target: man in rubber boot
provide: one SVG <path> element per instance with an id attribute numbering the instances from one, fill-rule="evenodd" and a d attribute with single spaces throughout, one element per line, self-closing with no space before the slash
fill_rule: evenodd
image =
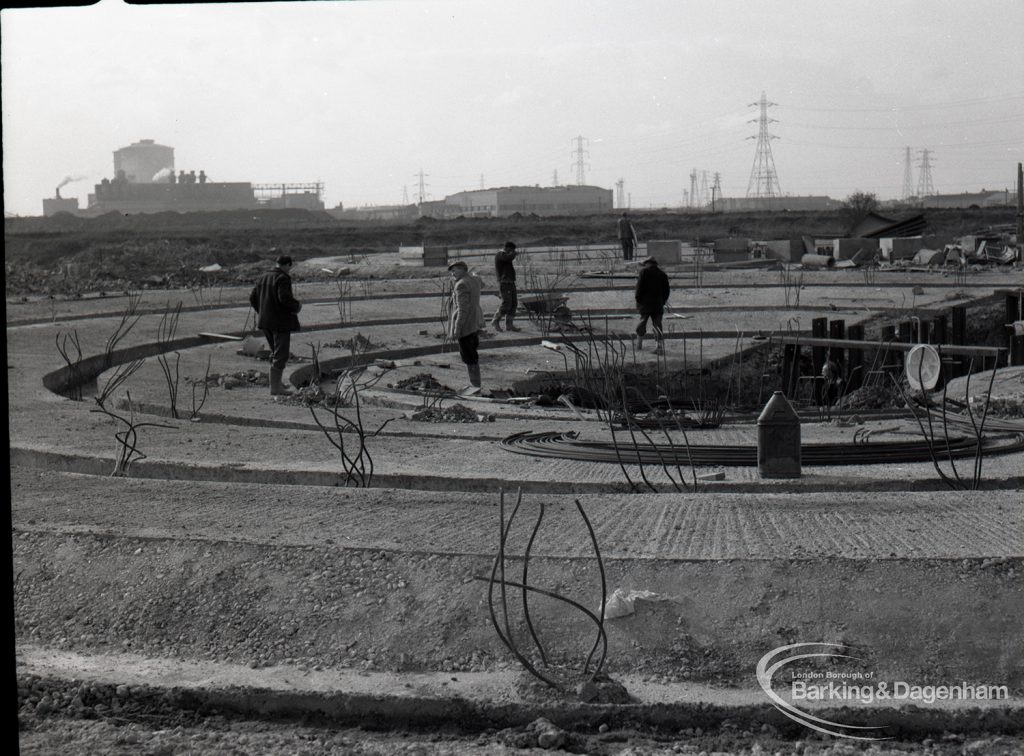
<path id="1" fill-rule="evenodd" d="M 636 328 L 637 349 L 642 351 L 648 318 L 653 326 L 657 344 L 654 350 L 655 354 L 664 354 L 662 325 L 664 309 L 670 295 L 670 287 L 668 277 L 652 256 L 642 260 L 635 290 L 636 305 L 641 318 Z"/>
<path id="2" fill-rule="evenodd" d="M 503 330 L 500 322 L 503 316 L 505 320 L 505 330 L 512 331 L 521 330 L 513 325 L 514 318 L 518 304 L 517 300 L 516 273 L 513 262 L 517 254 L 515 242 L 507 241 L 503 250 L 495 255 L 495 269 L 501 300 L 501 305 L 494 315 L 491 325 L 497 332 Z"/>
<path id="3" fill-rule="evenodd" d="M 292 393 L 285 385 L 282 378 L 290 352 L 291 333 L 301 330 L 297 315 L 303 305 L 293 297 L 290 273 L 293 263 L 291 256 L 281 255 L 276 258 L 276 268 L 263 274 L 254 287 L 250 295 L 250 303 L 258 315 L 256 324 L 266 337 L 270 350 L 270 387 L 272 396 L 288 395 Z"/>
<path id="4" fill-rule="evenodd" d="M 483 315 L 480 304 L 481 281 L 477 276 L 469 274 L 467 264 L 462 261 L 456 261 L 450 265 L 448 269 L 454 282 L 451 301 L 451 311 L 448 334 L 451 339 L 457 341 L 461 359 L 467 367 L 470 385 L 461 391 L 460 395 L 472 395 L 480 392 L 481 380 L 478 351 L 479 345 L 479 332 L 483 326 Z"/>

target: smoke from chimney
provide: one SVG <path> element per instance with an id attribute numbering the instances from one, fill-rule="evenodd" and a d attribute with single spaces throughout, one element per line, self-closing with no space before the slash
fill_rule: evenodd
<path id="1" fill-rule="evenodd" d="M 83 180 L 88 177 L 81 175 L 68 175 L 58 184 L 57 189 L 59 189 L 67 184 L 78 181 Z M 59 197 L 59 190 L 58 195 Z"/>
<path id="2" fill-rule="evenodd" d="M 84 175 L 69 175 L 64 177 L 56 187 L 56 198 L 61 200 L 60 188 L 70 183 L 76 182 L 88 178 Z"/>

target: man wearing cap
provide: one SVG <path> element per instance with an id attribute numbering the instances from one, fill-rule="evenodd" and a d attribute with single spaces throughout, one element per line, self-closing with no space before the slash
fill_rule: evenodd
<path id="1" fill-rule="evenodd" d="M 501 305 L 494 315 L 491 325 L 497 332 L 502 330 L 500 322 L 503 315 L 505 319 L 505 331 L 517 331 L 521 330 L 513 325 L 514 316 L 518 305 L 517 298 L 516 273 L 513 262 L 517 255 L 516 246 L 512 241 L 506 241 L 504 249 L 495 255 L 495 271 L 501 299 Z"/>
<path id="2" fill-rule="evenodd" d="M 670 287 L 668 277 L 653 257 L 648 257 L 642 261 L 635 289 L 636 306 L 641 318 L 636 328 L 637 349 L 642 351 L 648 318 L 650 319 L 655 333 L 656 343 L 655 354 L 664 354 L 662 324 L 664 309 L 670 295 Z"/>
<path id="3" fill-rule="evenodd" d="M 449 338 L 458 342 L 461 359 L 467 367 L 470 385 L 461 391 L 461 395 L 472 395 L 478 393 L 481 387 L 481 379 L 478 350 L 479 346 L 479 332 L 483 326 L 483 315 L 480 304 L 480 295 L 482 284 L 478 277 L 469 273 L 467 264 L 460 260 L 451 264 L 448 269 L 454 282 L 451 300 L 451 311 L 448 332 Z"/>
<path id="4" fill-rule="evenodd" d="M 290 273 L 293 263 L 290 255 L 281 255 L 276 258 L 276 268 L 263 274 L 254 287 L 250 295 L 250 302 L 257 315 L 256 325 L 266 337 L 270 350 L 270 387 L 272 395 L 288 395 L 292 393 L 281 380 L 290 352 L 290 333 L 300 331 L 300 325 L 297 315 L 303 305 L 293 297 Z"/>

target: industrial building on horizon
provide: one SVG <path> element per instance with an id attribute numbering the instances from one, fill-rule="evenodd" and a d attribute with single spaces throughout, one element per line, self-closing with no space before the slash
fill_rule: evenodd
<path id="1" fill-rule="evenodd" d="M 436 201 L 426 201 L 416 204 L 329 209 L 328 212 L 336 217 L 352 220 L 392 220 L 425 217 L 444 219 L 462 217 L 491 218 L 518 215 L 556 216 L 600 214 L 614 209 L 612 190 L 594 186 L 569 185 L 556 187 L 520 186 L 499 187 L 458 192 Z"/>
<path id="2" fill-rule="evenodd" d="M 215 182 L 209 180 L 204 170 L 175 173 L 174 151 L 172 147 L 157 144 L 151 139 L 144 139 L 114 152 L 114 177 L 103 179 L 88 196 L 87 208 L 81 209 L 77 198 L 61 198 L 59 185 L 53 198 L 43 199 L 43 214 L 48 217 L 60 212 L 89 217 L 101 215 L 109 212 L 145 213 L 298 208 L 310 210 L 323 210 L 323 183 L 254 184 L 247 182 Z"/>
<path id="3" fill-rule="evenodd" d="M 211 182 L 204 171 L 176 171 L 173 148 L 145 139 L 114 151 L 114 176 L 95 185 L 85 208 L 80 208 L 78 198 L 61 198 L 59 184 L 53 198 L 43 199 L 43 215 L 49 217 L 61 212 L 86 217 L 95 217 L 109 212 L 146 213 L 270 209 L 324 210 L 322 183 L 253 184 L 248 182 Z M 602 214 L 629 208 L 615 205 L 613 190 L 589 185 L 533 186 L 498 187 L 457 192 L 439 200 L 410 204 L 348 208 L 339 205 L 326 211 L 333 217 L 351 220 L 406 220 L 425 216 L 439 219 L 526 216 L 542 217 Z M 721 197 L 701 206 L 646 208 L 686 212 L 738 212 L 764 210 L 791 211 L 836 210 L 844 203 L 827 196 L 778 196 Z M 1007 190 L 982 192 L 909 197 L 895 203 L 909 207 L 962 208 L 1013 205 L 1017 195 Z"/>

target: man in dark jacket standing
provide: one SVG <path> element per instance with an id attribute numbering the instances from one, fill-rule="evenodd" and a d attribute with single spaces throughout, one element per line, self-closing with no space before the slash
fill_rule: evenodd
<path id="1" fill-rule="evenodd" d="M 652 323 L 657 343 L 654 354 L 664 354 L 662 324 L 664 309 L 670 295 L 670 287 L 668 277 L 652 256 L 642 261 L 635 289 L 635 298 L 637 309 L 641 317 L 640 321 L 636 328 L 637 349 L 642 351 L 648 318 Z"/>
<path id="2" fill-rule="evenodd" d="M 623 260 L 628 261 L 633 260 L 637 241 L 637 237 L 635 229 L 629 218 L 628 213 L 624 211 L 619 219 L 617 223 L 617 230 L 623 254 Z"/>
<path id="3" fill-rule="evenodd" d="M 276 258 L 276 268 L 261 275 L 250 295 L 250 302 L 257 315 L 257 326 L 265 334 L 270 350 L 270 387 L 272 395 L 288 395 L 292 393 L 284 384 L 282 380 L 284 369 L 290 354 L 290 333 L 300 331 L 300 325 L 297 315 L 303 305 L 293 297 L 290 273 L 293 263 L 291 256 L 281 255 Z"/>
<path id="4" fill-rule="evenodd" d="M 517 298 L 516 273 L 513 262 L 517 254 L 515 242 L 507 241 L 503 250 L 495 255 L 495 271 L 501 299 L 501 305 L 494 315 L 491 324 L 496 331 L 502 331 L 500 321 L 503 315 L 505 319 L 505 331 L 517 331 L 521 330 L 513 325 L 514 316 L 518 305 Z"/>

